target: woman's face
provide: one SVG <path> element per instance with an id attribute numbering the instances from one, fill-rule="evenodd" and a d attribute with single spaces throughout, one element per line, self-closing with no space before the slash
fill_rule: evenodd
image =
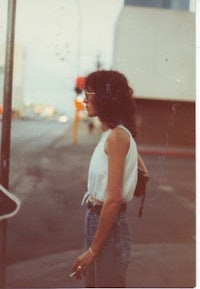
<path id="1" fill-rule="evenodd" d="M 90 89 L 86 90 L 85 91 L 85 97 L 83 101 L 85 104 L 86 109 L 88 113 L 89 118 L 90 117 L 94 117 L 97 116 L 97 111 L 94 104 L 95 92 Z"/>

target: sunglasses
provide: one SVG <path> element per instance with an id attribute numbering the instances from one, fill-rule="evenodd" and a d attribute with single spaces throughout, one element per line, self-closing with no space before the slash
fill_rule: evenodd
<path id="1" fill-rule="evenodd" d="M 84 91 L 86 95 L 94 95 L 95 93 L 95 92 L 84 90 L 86 91 Z"/>

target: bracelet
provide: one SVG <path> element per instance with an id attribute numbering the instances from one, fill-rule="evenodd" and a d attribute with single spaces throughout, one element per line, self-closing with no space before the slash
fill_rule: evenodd
<path id="1" fill-rule="evenodd" d="M 95 255 L 92 249 L 91 248 L 90 246 L 89 249 L 89 250 L 91 254 L 95 257 Z"/>

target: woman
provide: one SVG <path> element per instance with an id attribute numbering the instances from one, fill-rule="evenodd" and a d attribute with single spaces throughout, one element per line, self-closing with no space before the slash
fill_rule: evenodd
<path id="1" fill-rule="evenodd" d="M 137 181 L 137 148 L 134 139 L 136 134 L 135 115 L 135 104 L 133 96 L 133 91 L 129 86 L 127 80 L 124 75 L 116 71 L 103 71 L 92 72 L 86 79 L 84 101 L 89 117 L 98 117 L 101 123 L 103 132 L 100 140 L 94 151 L 90 164 L 88 178 L 88 191 L 84 197 L 83 201 L 87 203 L 87 210 L 85 220 L 85 247 L 86 251 L 77 258 L 72 267 L 78 280 L 84 275 L 85 283 L 85 287 L 105 287 L 127 287 L 125 282 L 127 267 L 130 260 L 130 254 L 131 240 L 126 208 L 128 202 L 132 199 Z"/>

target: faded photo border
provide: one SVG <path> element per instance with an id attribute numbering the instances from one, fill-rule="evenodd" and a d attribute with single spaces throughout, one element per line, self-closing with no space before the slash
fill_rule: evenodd
<path id="1" fill-rule="evenodd" d="M 200 0 L 197 0 L 196 3 L 196 173 L 196 205 L 196 222 L 197 226 L 196 253 L 196 257 L 197 261 L 196 263 L 197 267 L 196 272 L 196 288 L 200 288 L 200 251 L 199 247 L 200 235 L 200 222 L 199 218 L 200 218 L 199 212 L 200 208 L 200 200 L 199 196 L 200 184 L 199 174 L 200 166 L 200 154 L 199 150 L 200 142 L 199 134 L 200 122 L 200 115 L 199 117 L 200 109 L 200 17 Z"/>

